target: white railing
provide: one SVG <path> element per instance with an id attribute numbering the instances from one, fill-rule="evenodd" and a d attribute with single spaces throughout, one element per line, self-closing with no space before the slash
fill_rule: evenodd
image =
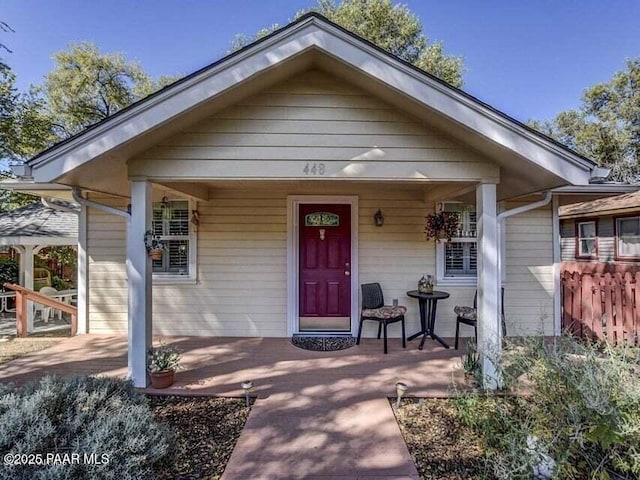
<path id="1" fill-rule="evenodd" d="M 4 312 L 11 313 L 16 313 L 15 302 L 16 292 L 0 292 L 0 313 Z M 10 299 L 14 299 L 13 303 L 15 308 L 9 308 L 10 303 Z"/>

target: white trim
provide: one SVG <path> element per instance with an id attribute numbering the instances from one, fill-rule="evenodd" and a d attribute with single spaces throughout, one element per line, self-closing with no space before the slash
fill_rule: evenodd
<path id="1" fill-rule="evenodd" d="M 466 127 L 488 141 L 502 146 L 570 183 L 584 185 L 588 184 L 594 164 L 527 128 L 470 96 L 428 76 L 316 16 L 309 16 L 254 45 L 128 109 L 80 135 L 65 142 L 29 162 L 36 181 L 51 181 L 97 157 L 106 154 L 215 97 L 221 97 L 232 88 L 297 56 L 316 49 L 392 89 L 399 91 L 452 122 Z"/>
<path id="2" fill-rule="evenodd" d="M 553 270 L 553 279 L 554 291 L 553 300 L 554 322 L 554 332 L 555 336 L 561 336 L 561 293 L 560 270 L 561 257 L 560 234 L 559 203 L 559 197 L 553 194 L 552 203 L 552 228 Z"/>
<path id="3" fill-rule="evenodd" d="M 299 228 L 298 221 L 300 204 L 346 204 L 351 205 L 351 334 L 355 336 L 357 332 L 359 313 L 359 298 L 358 291 L 359 287 L 358 272 L 358 232 L 359 210 L 357 196 L 315 195 L 288 195 L 287 200 L 287 335 L 291 336 L 299 332 L 298 325 L 299 299 Z"/>
<path id="4" fill-rule="evenodd" d="M 197 284 L 197 249 L 198 227 L 191 224 L 191 214 L 193 210 L 197 210 L 197 201 L 192 198 L 180 198 L 176 197 L 168 199 L 171 201 L 188 201 L 189 245 L 189 275 L 184 275 L 169 273 L 161 273 L 163 272 L 152 273 L 152 280 L 154 285 L 193 285 Z"/>
<path id="5" fill-rule="evenodd" d="M 0 246 L 29 245 L 57 246 L 60 245 L 76 245 L 79 239 L 75 236 L 71 237 L 53 236 L 7 236 L 5 237 L 0 237 Z"/>
<path id="6" fill-rule="evenodd" d="M 89 332 L 88 315 L 88 296 L 89 292 L 88 275 L 89 266 L 87 249 L 88 245 L 87 211 L 88 207 L 85 205 L 80 205 L 80 212 L 78 218 L 77 262 L 77 308 L 78 334 L 85 334 Z"/>
<path id="7" fill-rule="evenodd" d="M 445 241 L 440 240 L 436 242 L 436 285 L 445 286 L 475 286 L 477 283 L 477 276 L 445 276 L 444 274 L 446 270 L 445 265 Z M 472 241 L 477 242 L 477 239 L 466 238 L 462 241 Z"/>

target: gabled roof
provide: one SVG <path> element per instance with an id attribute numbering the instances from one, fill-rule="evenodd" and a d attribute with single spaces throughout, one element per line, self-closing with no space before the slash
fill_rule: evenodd
<path id="1" fill-rule="evenodd" d="M 640 190 L 634 192 L 612 197 L 601 198 L 594 200 L 566 205 L 559 207 L 559 214 L 561 218 L 569 218 L 586 217 L 621 214 L 633 212 L 640 212 Z"/>
<path id="2" fill-rule="evenodd" d="M 521 159 L 525 161 L 521 167 L 534 166 L 538 171 L 524 172 L 532 175 L 550 174 L 545 184 L 555 187 L 565 184 L 587 184 L 595 164 L 559 143 L 430 74 L 387 52 L 331 22 L 317 13 L 309 13 L 279 30 L 184 78 L 46 150 L 28 162 L 36 182 L 60 181 L 74 185 L 73 175 L 66 177 L 79 167 L 98 158 L 122 158 L 150 145 L 141 139 L 174 132 L 170 126 L 188 113 L 192 115 L 207 111 L 204 106 L 216 102 L 224 106 L 225 99 L 260 76 L 277 78 L 284 71 L 282 67 L 314 52 L 357 73 L 369 83 L 382 86 L 399 100 L 411 102 L 411 108 L 422 109 L 426 118 L 435 119 L 458 131 L 458 135 L 473 137 L 472 147 L 490 149 L 492 158 L 506 163 L 500 167 L 518 169 L 513 163 Z M 507 158 L 501 152 L 506 152 L 514 158 Z M 522 181 L 514 176 L 514 182 Z"/>
<path id="3" fill-rule="evenodd" d="M 48 239 L 61 237 L 77 239 L 78 233 L 78 215 L 70 211 L 60 211 L 45 207 L 42 203 L 36 202 L 20 208 L 0 214 L 0 244 L 15 244 L 15 242 L 8 242 L 8 238 L 24 237 L 36 237 L 42 239 Z M 74 209 L 78 207 L 73 204 L 61 201 L 57 203 L 65 208 Z"/>

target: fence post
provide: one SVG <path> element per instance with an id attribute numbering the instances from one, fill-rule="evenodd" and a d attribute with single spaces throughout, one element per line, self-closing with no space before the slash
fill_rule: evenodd
<path id="1" fill-rule="evenodd" d="M 18 338 L 23 338 L 27 336 L 27 315 L 28 307 L 27 296 L 22 293 L 21 291 L 17 290 L 16 293 L 16 334 Z"/>

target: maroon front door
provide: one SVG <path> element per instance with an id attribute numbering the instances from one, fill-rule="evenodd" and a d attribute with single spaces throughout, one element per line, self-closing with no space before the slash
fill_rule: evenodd
<path id="1" fill-rule="evenodd" d="M 299 327 L 300 331 L 351 331 L 351 206 L 331 204 L 304 204 L 299 206 L 299 280 Z"/>

